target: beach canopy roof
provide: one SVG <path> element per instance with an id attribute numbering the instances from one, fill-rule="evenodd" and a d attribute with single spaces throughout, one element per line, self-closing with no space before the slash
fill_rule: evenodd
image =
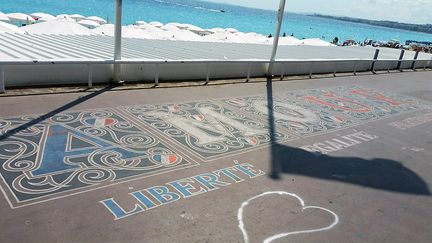
<path id="1" fill-rule="evenodd" d="M 68 21 L 60 20 L 53 20 L 47 22 L 39 23 L 22 27 L 21 29 L 31 34 L 53 34 L 74 35 L 93 35 L 93 32 L 89 29 L 77 23 Z"/>
<path id="2" fill-rule="evenodd" d="M 30 23 L 34 23 L 35 21 L 35 19 L 29 15 L 22 13 L 10 13 L 5 15 L 10 19 L 10 21 L 13 23 L 17 24 Z"/>
<path id="3" fill-rule="evenodd" d="M 101 18 L 97 16 L 89 16 L 91 17 L 87 17 L 86 20 L 91 20 L 99 23 L 100 24 L 105 24 L 108 22 L 102 18 Z"/>
<path id="4" fill-rule="evenodd" d="M 18 27 L 14 25 L 0 21 L 0 33 L 19 33 L 24 34 L 25 32 Z"/>
<path id="5" fill-rule="evenodd" d="M 5 14 L 1 12 L 0 13 L 0 21 L 7 22 L 11 21 L 10 20 L 9 17 Z"/>
<path id="6" fill-rule="evenodd" d="M 91 28 L 92 29 L 97 27 L 101 25 L 100 23 L 95 21 L 89 20 L 80 20 L 82 21 L 78 21 L 77 23 L 88 28 Z"/>
<path id="7" fill-rule="evenodd" d="M 39 13 L 40 12 L 36 13 L 33 13 L 29 15 L 34 18 L 36 20 L 42 19 L 43 18 L 45 20 L 51 20 L 55 19 L 55 16 L 49 14 L 43 13 Z"/>

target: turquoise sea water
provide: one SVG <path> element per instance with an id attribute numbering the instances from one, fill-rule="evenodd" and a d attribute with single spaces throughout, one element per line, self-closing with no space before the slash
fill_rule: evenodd
<path id="1" fill-rule="evenodd" d="M 261 10 L 193 0 L 123 0 L 123 24 L 130 24 L 138 20 L 150 21 L 189 23 L 205 28 L 223 27 L 222 28 L 232 27 L 244 32 L 255 32 L 267 35 L 274 32 L 276 16 L 276 11 Z M 432 41 L 432 34 L 421 33 L 354 23 L 308 16 L 298 14 L 286 13 L 282 32 L 289 34 L 293 33 L 296 38 L 320 38 L 330 41 L 336 36 L 341 40 L 350 39 L 361 41 L 367 38 L 377 40 L 386 40 L 397 39 L 401 41 L 407 40 Z M 113 20 L 115 0 L 0 0 L 0 11 L 5 13 L 14 12 L 22 12 L 26 13 L 43 12 L 55 15 L 64 13 L 71 14 L 77 13 L 87 16 L 94 15 Z"/>

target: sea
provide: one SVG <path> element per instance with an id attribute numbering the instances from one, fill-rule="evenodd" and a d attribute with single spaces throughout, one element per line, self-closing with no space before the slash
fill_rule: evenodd
<path id="1" fill-rule="evenodd" d="M 132 24 L 136 21 L 140 20 L 148 22 L 157 21 L 164 23 L 186 23 L 196 25 L 202 28 L 213 28 L 217 27 L 226 28 L 231 27 L 243 32 L 254 32 L 266 35 L 274 34 L 277 11 L 273 11 L 249 8 L 232 5 L 193 0 L 123 0 L 123 24 Z M 330 42 L 336 36 L 340 40 L 353 39 L 357 41 L 362 41 L 366 39 L 371 39 L 379 41 L 388 41 L 394 39 L 404 42 L 407 40 L 432 41 L 432 34 L 355 23 L 323 18 L 302 14 L 290 13 L 288 9 L 285 15 L 281 32 L 289 35 L 293 34 L 297 38 L 320 38 Z M 42 12 L 54 15 L 63 14 L 81 14 L 85 16 L 99 16 L 113 22 L 114 16 L 114 6 L 115 0 L 0 0 L 0 12 L 6 13 L 17 12 L 27 13 Z"/>

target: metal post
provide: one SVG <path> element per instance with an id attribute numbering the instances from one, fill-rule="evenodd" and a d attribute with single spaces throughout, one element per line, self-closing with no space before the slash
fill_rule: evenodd
<path id="1" fill-rule="evenodd" d="M 0 65 L 0 94 L 5 92 L 5 84 L 4 69 L 3 65 Z"/>
<path id="2" fill-rule="evenodd" d="M 249 63 L 248 66 L 247 75 L 246 82 L 249 82 L 250 80 L 251 67 L 251 63 Z"/>
<path id="3" fill-rule="evenodd" d="M 402 49 L 400 55 L 397 67 L 397 71 L 398 70 L 402 72 L 401 66 L 404 55 L 405 50 Z"/>
<path id="4" fill-rule="evenodd" d="M 335 62 L 334 70 L 333 75 L 333 77 L 336 77 L 337 68 L 337 64 L 339 63 Z"/>
<path id="5" fill-rule="evenodd" d="M 280 3 L 278 11 L 278 15 L 275 33 L 274 34 L 273 46 L 268 69 L 268 76 L 271 76 L 272 74 L 274 63 L 277 51 L 279 39 L 280 32 L 282 21 L 283 23 L 283 17 L 285 6 L 286 0 L 281 0 Z"/>
<path id="6" fill-rule="evenodd" d="M 309 79 L 312 79 L 312 71 L 313 65 L 311 64 L 313 64 L 311 61 L 310 66 Z"/>
<path id="7" fill-rule="evenodd" d="M 284 78 L 284 63 L 281 63 L 281 73 L 280 80 L 283 80 Z"/>
<path id="8" fill-rule="evenodd" d="M 416 51 L 414 57 L 411 67 L 411 69 L 415 71 L 415 66 L 417 58 L 418 60 L 419 51 Z"/>
<path id="9" fill-rule="evenodd" d="M 356 70 L 357 72 L 358 61 L 355 61 L 355 64 L 353 72 L 354 76 L 356 76 L 357 75 Z"/>
<path id="10" fill-rule="evenodd" d="M 91 64 L 87 64 L 88 72 L 88 88 L 92 88 L 93 86 L 93 79 L 92 81 L 93 75 L 93 65 Z"/>
<path id="11" fill-rule="evenodd" d="M 116 0 L 115 9 L 115 30 L 114 37 L 115 35 L 114 52 L 114 61 L 121 60 L 121 49 L 122 29 L 122 0 Z M 122 83 L 121 72 L 121 64 L 114 64 L 114 75 L 113 80 L 118 83 Z"/>
<path id="12" fill-rule="evenodd" d="M 211 65 L 208 63 L 207 62 L 206 69 L 206 84 L 210 83 L 209 82 L 210 70 L 209 66 Z"/>
<path id="13" fill-rule="evenodd" d="M 375 52 L 371 67 L 371 69 L 372 73 L 376 74 L 375 69 L 375 64 L 378 58 L 379 54 L 379 49 L 376 49 Z"/>
<path id="14" fill-rule="evenodd" d="M 156 64 L 155 67 L 155 86 L 158 86 L 159 84 L 159 64 Z"/>

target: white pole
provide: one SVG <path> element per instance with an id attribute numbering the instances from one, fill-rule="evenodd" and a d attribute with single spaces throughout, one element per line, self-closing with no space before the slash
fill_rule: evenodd
<path id="1" fill-rule="evenodd" d="M 114 60 L 121 60 L 121 38 L 122 32 L 121 34 L 122 28 L 122 0 L 116 0 L 115 9 L 115 31 L 114 36 L 115 34 L 114 55 Z M 114 64 L 114 76 L 113 78 L 115 82 L 120 82 L 122 81 L 121 76 L 121 64 Z"/>
<path id="2" fill-rule="evenodd" d="M 0 94 L 5 93 L 5 79 L 3 65 L 0 65 Z"/>
<path id="3" fill-rule="evenodd" d="M 283 23 L 283 18 L 286 0 L 281 0 L 280 3 L 278 11 L 278 16 L 277 20 L 275 33 L 274 35 L 273 46 L 270 61 L 268 71 L 268 76 L 270 76 L 272 75 L 273 67 L 277 51 L 279 39 L 280 32 L 282 21 Z"/>

